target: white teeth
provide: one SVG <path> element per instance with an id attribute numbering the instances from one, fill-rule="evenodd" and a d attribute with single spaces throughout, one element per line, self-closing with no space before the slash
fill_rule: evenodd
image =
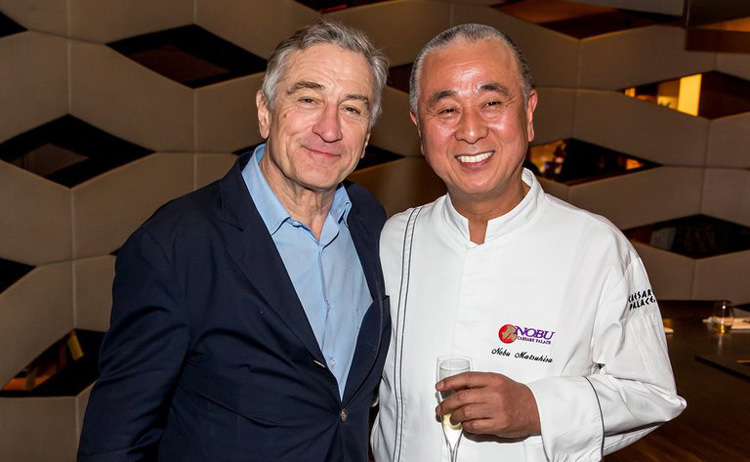
<path id="1" fill-rule="evenodd" d="M 456 156 L 460 163 L 477 163 L 487 159 L 492 156 L 493 152 L 486 152 L 476 155 L 470 155 Z"/>

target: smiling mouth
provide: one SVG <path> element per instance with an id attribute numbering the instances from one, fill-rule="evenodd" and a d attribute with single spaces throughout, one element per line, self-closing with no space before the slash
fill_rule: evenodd
<path id="1" fill-rule="evenodd" d="M 489 151 L 485 152 L 472 155 L 462 155 L 456 156 L 457 160 L 462 163 L 478 163 L 483 161 L 491 157 L 494 153 L 494 151 Z"/>
<path id="2" fill-rule="evenodd" d="M 338 157 L 340 154 L 337 152 L 332 151 L 328 150 L 323 150 L 310 147 L 305 147 L 309 152 L 320 155 Z"/>

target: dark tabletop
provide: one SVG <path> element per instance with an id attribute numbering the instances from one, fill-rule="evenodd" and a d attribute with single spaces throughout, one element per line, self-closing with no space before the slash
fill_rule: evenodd
<path id="1" fill-rule="evenodd" d="M 736 331 L 721 335 L 714 332 L 700 321 L 711 311 L 702 303 L 668 303 L 661 306 L 666 325 L 673 327 L 674 333 L 667 337 L 670 356 L 679 394 L 687 400 L 687 408 L 681 415 L 638 442 L 606 457 L 605 462 L 636 462 L 640 461 L 671 462 L 737 462 L 750 461 L 750 364 L 738 364 L 735 359 L 750 359 L 750 331 Z M 733 366 L 734 371 L 727 368 Z"/>

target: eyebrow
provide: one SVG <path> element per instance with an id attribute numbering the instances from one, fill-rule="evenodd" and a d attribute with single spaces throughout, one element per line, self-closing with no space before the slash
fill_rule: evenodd
<path id="1" fill-rule="evenodd" d="M 287 94 L 291 95 L 292 94 L 300 90 L 305 89 L 318 90 L 322 90 L 325 88 L 322 84 L 312 81 L 297 81 L 287 90 Z"/>
<path id="2" fill-rule="evenodd" d="M 438 102 L 442 100 L 456 95 L 457 93 L 452 90 L 445 90 L 432 94 L 428 101 L 427 107 L 430 108 L 434 107 Z"/>
<path id="3" fill-rule="evenodd" d="M 495 83 L 489 83 L 487 84 L 483 84 L 479 89 L 480 92 L 493 92 L 498 93 L 507 98 L 512 98 L 513 95 L 510 89 L 506 86 L 501 84 Z"/>
<path id="4" fill-rule="evenodd" d="M 489 83 L 479 86 L 479 92 L 487 92 L 498 93 L 507 98 L 512 98 L 512 92 L 507 86 L 496 83 Z M 458 94 L 452 90 L 444 90 L 435 93 L 429 98 L 427 106 L 429 108 L 433 107 L 440 101 L 446 98 L 452 97 Z"/>
<path id="5" fill-rule="evenodd" d="M 363 102 L 369 109 L 370 103 L 370 101 L 368 97 L 364 95 L 356 94 L 347 94 L 344 99 L 345 101 L 348 100 L 354 100 Z"/>
<path id="6" fill-rule="evenodd" d="M 287 92 L 288 95 L 294 94 L 296 92 L 300 90 L 307 89 L 318 91 L 321 91 L 325 89 L 325 86 L 317 82 L 304 80 L 302 81 L 295 82 Z M 354 100 L 363 102 L 365 105 L 370 106 L 370 101 L 368 97 L 364 95 L 358 94 L 346 94 L 344 100 Z"/>

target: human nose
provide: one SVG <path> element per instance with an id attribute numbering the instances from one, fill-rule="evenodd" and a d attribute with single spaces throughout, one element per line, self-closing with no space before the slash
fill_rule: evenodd
<path id="1" fill-rule="evenodd" d="M 487 127 L 481 115 L 476 110 L 465 110 L 462 114 L 455 132 L 457 140 L 466 142 L 472 144 L 487 136 Z"/>
<path id="2" fill-rule="evenodd" d="M 313 127 L 313 132 L 326 142 L 332 143 L 341 140 L 343 136 L 340 117 L 339 116 L 337 107 L 326 104 Z"/>

